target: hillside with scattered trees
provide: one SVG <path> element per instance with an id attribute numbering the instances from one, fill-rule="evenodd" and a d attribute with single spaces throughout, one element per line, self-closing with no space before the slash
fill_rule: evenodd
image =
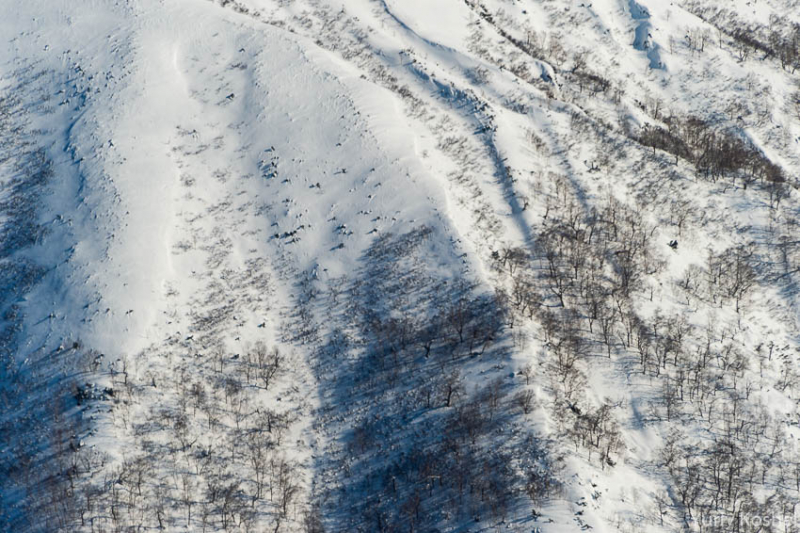
<path id="1" fill-rule="evenodd" d="M 0 532 L 420 532 L 619 532 L 788 533 L 800 531 L 800 26 L 798 0 L 592 0 L 25 0 L 0 0 Z"/>

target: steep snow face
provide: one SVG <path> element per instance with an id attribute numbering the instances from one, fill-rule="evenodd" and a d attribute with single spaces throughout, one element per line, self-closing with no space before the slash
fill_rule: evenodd
<path id="1" fill-rule="evenodd" d="M 127 1 L 0 1 L 0 165 L 2 358 L 0 395 L 0 526 L 11 531 L 84 531 L 152 528 L 193 531 L 613 531 L 734 530 L 755 531 L 764 520 L 792 527 L 797 429 L 797 184 L 800 131 L 800 15 L 793 1 L 717 2 L 470 0 L 223 0 Z"/>

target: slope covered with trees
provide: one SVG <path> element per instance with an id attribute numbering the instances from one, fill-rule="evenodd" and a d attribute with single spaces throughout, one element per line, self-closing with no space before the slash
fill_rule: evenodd
<path id="1" fill-rule="evenodd" d="M 800 529 L 796 506 L 800 493 L 798 330 L 800 118 L 800 4 L 794 0 L 743 1 L 565 0 L 130 0 L 6 2 L 0 11 L 0 531 L 412 531 L 616 531 L 791 532 Z"/>

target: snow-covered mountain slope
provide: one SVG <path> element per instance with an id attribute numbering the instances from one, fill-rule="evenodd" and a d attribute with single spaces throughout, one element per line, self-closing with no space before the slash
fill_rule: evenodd
<path id="1" fill-rule="evenodd" d="M 798 531 L 795 509 L 800 493 L 798 326 L 800 119 L 800 5 L 792 0 L 746 1 L 563 0 L 127 0 L 0 2 L 0 162 L 2 362 L 0 369 L 0 527 L 4 531 L 625 531 Z"/>

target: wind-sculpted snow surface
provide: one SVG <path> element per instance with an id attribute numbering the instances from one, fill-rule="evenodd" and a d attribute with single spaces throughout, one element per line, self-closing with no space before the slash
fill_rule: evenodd
<path id="1" fill-rule="evenodd" d="M 133 0 L 0 2 L 0 531 L 211 531 L 340 532 L 799 531 L 798 333 L 800 83 L 800 6 L 793 0 L 715 2 L 474 0 Z"/>

